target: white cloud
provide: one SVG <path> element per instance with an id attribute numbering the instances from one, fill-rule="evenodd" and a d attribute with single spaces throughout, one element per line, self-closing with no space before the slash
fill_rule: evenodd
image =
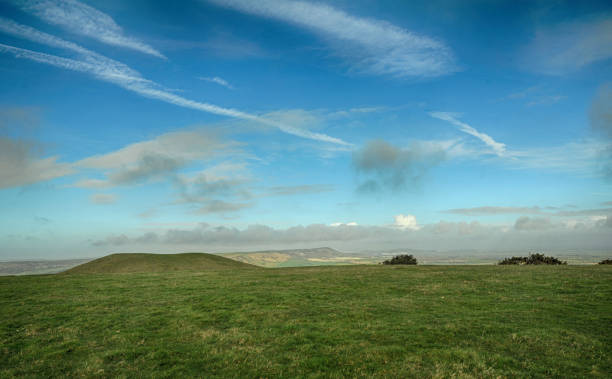
<path id="1" fill-rule="evenodd" d="M 257 1 L 243 0 L 209 0 L 217 5 L 235 9 L 239 11 L 286 22 L 308 29 L 329 39 L 338 54 L 345 57 L 356 70 L 373 74 L 401 77 L 415 76 L 420 77 L 433 77 L 447 74 L 457 71 L 451 50 L 442 42 L 430 37 L 414 33 L 385 21 L 354 16 L 326 4 L 297 1 L 262 0 Z"/>
<path id="2" fill-rule="evenodd" d="M 345 226 L 358 226 L 358 223 L 354 222 L 342 223 L 344 222 L 335 222 L 330 224 L 330 226 L 334 227 Z"/>
<path id="3" fill-rule="evenodd" d="M 466 123 L 462 122 L 457 119 L 453 113 L 445 112 L 431 112 L 430 114 L 432 117 L 447 121 L 456 126 L 463 132 L 473 136 L 477 138 L 483 142 L 492 149 L 495 154 L 499 156 L 504 156 L 506 151 L 506 145 L 502 143 L 496 141 L 491 137 L 484 133 L 480 132 L 471 126 Z"/>
<path id="4" fill-rule="evenodd" d="M 274 127 L 286 133 L 308 139 L 348 146 L 350 144 L 340 139 L 323 134 L 309 131 L 230 108 L 224 108 L 212 104 L 195 101 L 173 94 L 156 83 L 143 78 L 138 72 L 121 63 L 108 58 L 72 43 L 25 26 L 0 21 L 3 26 L 2 30 L 18 36 L 51 46 L 64 48 L 78 53 L 83 56 L 83 60 L 75 60 L 20 48 L 3 44 L 0 44 L 0 52 L 9 53 L 18 58 L 23 58 L 65 69 L 90 74 L 100 80 L 112 83 L 145 97 L 156 99 L 178 106 L 229 117 L 252 121 Z"/>
<path id="5" fill-rule="evenodd" d="M 25 11 L 34 15 L 51 24 L 62 26 L 74 33 L 84 35 L 110 45 L 126 48 L 165 59 L 165 56 L 154 48 L 143 42 L 133 37 L 126 36 L 120 26 L 108 15 L 90 6 L 74 0 L 12 0 Z"/>
<path id="6" fill-rule="evenodd" d="M 414 230 L 418 230 L 421 228 L 420 227 L 417 223 L 416 217 L 412 215 L 406 215 L 401 214 L 394 216 L 394 226 L 400 229 Z"/>
<path id="7" fill-rule="evenodd" d="M 562 23 L 551 27 L 540 28 L 529 45 L 524 52 L 523 65 L 530 70 L 541 73 L 553 75 L 563 75 L 573 72 L 593 63 L 610 59 L 612 55 L 612 18 L 608 16 L 604 18 L 594 18 Z"/>
<path id="8" fill-rule="evenodd" d="M 201 77 L 198 79 L 202 80 L 218 84 L 229 89 L 234 89 L 234 87 L 229 83 L 225 80 L 219 77 L 215 77 Z"/>

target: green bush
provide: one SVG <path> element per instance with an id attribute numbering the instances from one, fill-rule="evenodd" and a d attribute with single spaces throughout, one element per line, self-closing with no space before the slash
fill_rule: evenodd
<path id="1" fill-rule="evenodd" d="M 382 263 L 386 265 L 396 265 L 400 264 L 407 265 L 417 265 L 417 259 L 412 255 L 398 255 L 389 260 L 386 260 Z"/>
<path id="2" fill-rule="evenodd" d="M 565 265 L 568 263 L 557 258 L 543 255 L 539 253 L 535 253 L 530 255 L 527 257 L 518 257 L 514 256 L 510 258 L 506 258 L 497 263 L 500 265 L 557 265 Z"/>
<path id="3" fill-rule="evenodd" d="M 612 259 L 605 259 L 601 261 L 597 264 L 612 264 Z"/>

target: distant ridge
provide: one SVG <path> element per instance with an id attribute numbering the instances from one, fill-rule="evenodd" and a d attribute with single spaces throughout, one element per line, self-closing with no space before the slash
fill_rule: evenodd
<path id="1" fill-rule="evenodd" d="M 122 273 L 132 273 L 143 272 L 152 273 L 185 271 L 197 271 L 231 269 L 235 269 L 256 268 L 256 266 L 212 254 L 200 253 L 164 254 L 132 253 L 122 253 L 118 254 L 112 254 L 86 263 L 72 268 L 63 273 L 70 274 Z"/>
<path id="2" fill-rule="evenodd" d="M 328 247 L 319 247 L 317 248 L 287 249 L 283 250 L 271 250 L 244 252 L 218 253 L 219 255 L 250 264 L 258 266 L 271 268 L 276 267 L 293 267 L 310 266 L 333 265 L 370 264 L 377 264 L 381 259 L 374 257 L 367 257 L 354 254 L 344 253 Z"/>

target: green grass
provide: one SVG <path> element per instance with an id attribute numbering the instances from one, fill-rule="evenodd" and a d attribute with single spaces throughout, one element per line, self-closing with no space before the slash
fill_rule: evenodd
<path id="1" fill-rule="evenodd" d="M 612 372 L 612 267 L 595 266 L 533 267 L 465 266 L 392 266 L 366 266 L 217 270 L 198 272 L 24 276 L 0 278 L 0 377 L 23 376 L 54 377 L 181 377 L 185 376 L 222 377 L 501 377 L 609 377 Z"/>
<path id="2" fill-rule="evenodd" d="M 202 253 L 160 254 L 134 253 L 124 253 L 122 254 L 112 254 L 86 263 L 67 270 L 65 273 L 72 274 L 126 273 L 157 273 L 183 271 L 195 271 L 212 270 L 254 268 L 254 266 L 217 255 Z"/>

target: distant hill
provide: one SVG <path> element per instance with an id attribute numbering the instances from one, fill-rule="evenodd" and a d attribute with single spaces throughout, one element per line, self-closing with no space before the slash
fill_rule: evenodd
<path id="1" fill-rule="evenodd" d="M 122 254 L 112 254 L 69 269 L 65 273 L 70 274 L 103 273 L 131 273 L 144 272 L 151 273 L 181 271 L 197 271 L 227 269 L 232 269 L 255 268 L 255 266 L 242 262 L 230 259 L 217 255 L 202 253 L 162 254 L 130 253 L 124 253 Z"/>
<path id="2" fill-rule="evenodd" d="M 347 254 L 328 247 L 320 247 L 318 248 L 295 249 L 285 250 L 272 250 L 249 252 L 243 252 L 221 253 L 219 255 L 233 259 L 242 262 L 258 266 L 267 267 L 289 267 L 310 266 L 333 265 L 375 264 L 381 261 L 381 258 L 354 254 Z"/>
<path id="3" fill-rule="evenodd" d="M 0 262 L 0 276 L 11 275 L 27 275 L 50 274 L 61 272 L 91 260 L 92 259 L 66 259 L 62 260 L 48 260 L 10 261 Z"/>

